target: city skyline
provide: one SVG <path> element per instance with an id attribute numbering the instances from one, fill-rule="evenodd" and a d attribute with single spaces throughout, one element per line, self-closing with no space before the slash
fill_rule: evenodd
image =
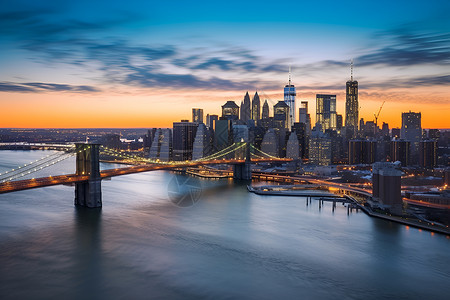
<path id="1" fill-rule="evenodd" d="M 377 124 L 388 122 L 390 127 L 401 127 L 401 114 L 410 110 L 422 113 L 422 128 L 450 128 L 446 117 L 450 112 L 449 102 L 450 24 L 446 16 L 450 9 L 450 4 L 437 1 L 422 3 L 418 1 L 380 2 L 373 6 L 352 3 L 352 18 L 347 18 L 346 3 L 326 3 L 318 9 L 312 4 L 292 3 L 293 17 L 286 18 L 284 7 L 275 5 L 259 5 L 250 1 L 237 8 L 233 6 L 219 9 L 212 4 L 208 9 L 175 2 L 168 15 L 163 4 L 132 1 L 126 6 L 101 2 L 89 5 L 84 1 L 56 5 L 50 2 L 17 1 L 1 8 L 2 38 L 0 85 L 0 101 L 3 113 L 0 127 L 52 128 L 115 127 L 171 127 L 173 122 L 190 118 L 192 106 L 202 108 L 205 114 L 220 114 L 220 106 L 231 100 L 239 104 L 246 91 L 258 91 L 262 104 L 268 98 L 271 112 L 274 104 L 283 99 L 283 88 L 288 82 L 288 69 L 292 65 L 292 84 L 296 86 L 297 102 L 308 101 L 310 109 L 314 107 L 316 94 L 336 94 L 337 113 L 345 116 L 346 83 L 350 78 L 350 60 L 354 59 L 354 78 L 359 84 L 359 117 L 371 122 L 381 104 L 386 101 Z M 315 125 L 315 111 L 311 110 L 312 124 Z"/>

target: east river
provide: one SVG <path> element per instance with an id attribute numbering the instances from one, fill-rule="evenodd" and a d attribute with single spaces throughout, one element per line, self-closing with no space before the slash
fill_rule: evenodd
<path id="1" fill-rule="evenodd" d="M 245 184 L 238 185 L 228 180 L 208 180 L 162 171 L 150 172 L 116 177 L 102 182 L 103 208 L 98 210 L 74 207 L 74 186 L 55 186 L 0 195 L 0 299 L 382 299 L 450 299 L 450 237 L 370 217 L 361 212 L 347 213 L 347 208 L 338 203 L 336 210 L 332 211 L 332 203 L 326 203 L 320 208 L 316 200 L 307 206 L 305 197 L 261 196 L 247 192 Z M 53 151 L 0 151 L 0 173 L 44 156 Z M 168 196 L 174 193 L 173 182 L 183 185 L 187 178 L 189 184 L 198 188 L 192 197 L 200 197 L 194 205 L 185 208 L 174 205 Z M 73 157 L 41 173 L 50 174 L 73 173 L 75 165 Z M 118 166 L 102 164 L 103 169 Z M 182 188 L 182 192 L 189 193 L 189 189 Z"/>

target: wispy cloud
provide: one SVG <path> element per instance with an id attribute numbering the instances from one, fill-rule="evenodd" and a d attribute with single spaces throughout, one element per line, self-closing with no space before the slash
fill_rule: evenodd
<path id="1" fill-rule="evenodd" d="M 98 92 L 101 90 L 93 86 L 85 85 L 72 85 L 66 84 L 46 83 L 36 82 L 22 83 L 4 82 L 0 82 L 0 92 L 44 92 L 48 91 L 59 92 L 69 92 L 84 93 L 88 92 L 90 93 L 94 92 Z"/>
<path id="2" fill-rule="evenodd" d="M 261 74 L 275 75 L 287 72 L 289 58 L 269 58 L 256 55 L 255 51 L 242 47 L 219 44 L 213 44 L 207 47 L 167 44 L 143 44 L 139 45 L 124 38 L 107 37 L 95 38 L 91 32 L 102 32 L 108 28 L 133 21 L 129 16 L 108 21 L 90 22 L 75 20 L 60 20 L 45 17 L 53 11 L 17 11 L 0 14 L 0 34 L 5 38 L 16 39 L 22 49 L 28 50 L 32 54 L 31 59 L 45 64 L 60 63 L 84 67 L 99 74 L 100 84 L 115 84 L 140 87 L 162 87 L 228 90 L 243 90 L 253 87 L 267 90 L 280 87 L 280 82 L 263 80 Z M 374 45 L 369 46 L 354 60 L 358 67 L 367 67 L 377 65 L 408 67 L 425 64 L 450 65 L 450 34 L 419 33 L 405 26 L 403 28 L 377 33 L 373 39 Z M 406 77 L 380 82 L 366 80 L 362 86 L 366 88 L 377 87 L 387 88 L 438 85 L 448 85 L 450 74 L 437 74 L 414 78 Z M 99 91 L 91 86 L 73 86 L 55 83 L 51 84 L 36 83 L 18 84 L 3 81 L 1 89 L 20 92 L 43 91 L 53 91 L 94 92 Z M 301 65 L 293 64 L 293 68 L 303 70 L 310 75 L 332 68 L 338 69 L 348 67 L 349 61 L 327 60 L 313 64 Z M 343 84 L 333 83 L 299 86 L 298 89 L 321 90 L 337 90 L 343 88 Z"/>

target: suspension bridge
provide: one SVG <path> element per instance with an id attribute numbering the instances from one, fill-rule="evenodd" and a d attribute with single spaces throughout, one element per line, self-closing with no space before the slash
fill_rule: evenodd
<path id="1" fill-rule="evenodd" d="M 251 169 L 251 163 L 276 162 L 287 162 L 292 160 L 287 158 L 279 158 L 263 152 L 249 143 L 239 142 L 231 145 L 211 155 L 196 160 L 186 161 L 161 161 L 157 159 L 151 159 L 125 153 L 96 144 L 82 143 L 77 143 L 73 145 L 58 145 L 59 149 L 63 151 L 53 153 L 35 161 L 0 174 L 0 194 L 55 185 L 75 185 L 75 205 L 91 207 L 102 207 L 101 186 L 101 179 L 136 173 L 160 170 L 168 170 L 208 165 L 227 164 L 233 166 L 233 178 L 240 180 L 251 180 L 252 176 Z M 76 155 L 76 172 L 72 174 L 51 176 L 26 179 L 22 179 L 56 164 Z M 114 169 L 100 170 L 100 154 L 118 158 L 122 161 L 133 165 Z"/>

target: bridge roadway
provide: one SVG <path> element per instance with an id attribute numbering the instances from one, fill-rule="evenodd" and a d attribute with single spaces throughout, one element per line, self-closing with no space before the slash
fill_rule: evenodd
<path id="1" fill-rule="evenodd" d="M 166 170 L 199 166 L 205 165 L 224 164 L 238 164 L 245 163 L 245 159 L 214 159 L 216 160 L 200 161 L 189 161 L 184 163 L 170 164 L 153 164 L 137 165 L 128 167 L 113 169 L 101 170 L 100 175 L 102 179 L 117 176 L 159 170 Z M 67 174 L 69 175 L 61 175 L 13 181 L 9 181 L 0 183 L 0 194 L 42 187 L 64 184 L 69 184 L 87 181 L 89 180 L 89 175 Z M 275 162 L 286 162 L 291 161 L 291 159 L 281 158 L 273 159 L 275 158 L 266 158 L 262 159 L 251 159 L 252 163 Z"/>

